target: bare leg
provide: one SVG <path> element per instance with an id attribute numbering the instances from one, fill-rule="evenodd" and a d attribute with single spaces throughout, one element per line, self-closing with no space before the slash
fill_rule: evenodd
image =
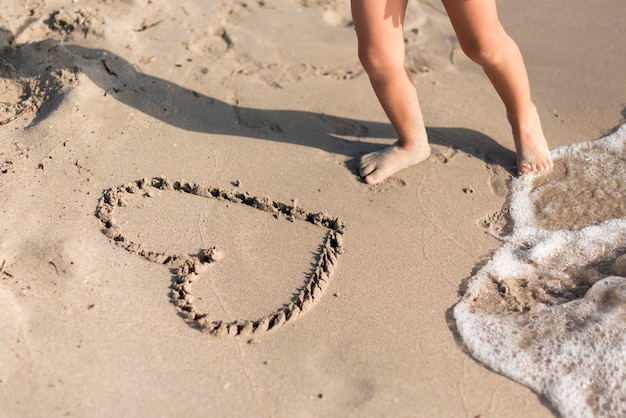
<path id="1" fill-rule="evenodd" d="M 351 0 L 352 12 L 359 45 L 359 57 L 370 79 L 373 89 L 387 116 L 398 135 L 398 140 L 394 145 L 366 155 L 362 157 L 359 168 L 359 173 L 367 184 L 375 184 L 403 169 L 425 160 L 430 154 L 427 136 L 414 84 L 404 64 L 404 42 L 403 25 L 407 0 Z"/>
<path id="2" fill-rule="evenodd" d="M 480 64 L 504 103 L 511 126 L 517 153 L 517 167 L 519 174 L 552 170 L 553 164 L 536 108 L 531 99 L 528 78 L 522 56 L 516 44 L 507 34 L 498 19 L 495 0 L 442 0 L 463 50 L 471 59 Z"/>

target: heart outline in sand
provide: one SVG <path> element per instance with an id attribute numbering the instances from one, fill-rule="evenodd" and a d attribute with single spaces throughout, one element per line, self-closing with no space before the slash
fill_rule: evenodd
<path id="1" fill-rule="evenodd" d="M 180 181 L 173 182 L 165 178 L 157 177 L 150 179 L 143 179 L 105 190 L 97 206 L 96 215 L 102 226 L 102 231 L 112 242 L 130 252 L 152 262 L 169 266 L 174 273 L 171 295 L 172 300 L 179 314 L 191 326 L 216 336 L 245 336 L 262 333 L 277 328 L 295 319 L 303 312 L 309 309 L 328 285 L 338 261 L 338 256 L 344 252 L 343 246 L 344 222 L 323 212 L 312 213 L 294 204 L 290 205 L 274 201 L 266 196 L 261 198 L 244 193 Z M 303 221 L 327 228 L 329 231 L 313 272 L 289 303 L 285 304 L 270 314 L 255 320 L 235 320 L 229 322 L 211 319 L 208 313 L 201 313 L 196 310 L 192 293 L 192 283 L 198 276 L 221 258 L 221 253 L 216 247 L 200 250 L 198 254 L 171 254 L 144 249 L 140 244 L 131 241 L 125 236 L 116 220 L 115 208 L 126 204 L 125 194 L 141 193 L 150 196 L 150 190 L 157 190 L 182 192 L 205 198 L 211 198 L 244 205 L 293 221 Z"/>

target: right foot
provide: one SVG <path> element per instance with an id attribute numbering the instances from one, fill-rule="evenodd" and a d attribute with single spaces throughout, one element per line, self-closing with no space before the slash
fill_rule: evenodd
<path id="1" fill-rule="evenodd" d="M 423 143 L 414 146 L 408 150 L 396 143 L 381 150 L 364 155 L 360 160 L 359 173 L 366 183 L 372 185 L 379 183 L 397 172 L 401 170 L 417 164 L 427 159 L 430 154 L 430 146 L 425 140 Z"/>
<path id="2" fill-rule="evenodd" d="M 536 110 L 534 110 L 529 123 L 512 129 L 517 152 L 517 166 L 518 174 L 536 173 L 547 172 L 553 169 L 553 163 L 549 148 L 541 127 L 541 124 Z M 516 126 L 513 122 L 511 126 Z"/>

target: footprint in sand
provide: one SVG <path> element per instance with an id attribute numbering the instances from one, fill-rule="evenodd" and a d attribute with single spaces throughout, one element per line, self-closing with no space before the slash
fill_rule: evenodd
<path id="1" fill-rule="evenodd" d="M 469 281 L 463 300 L 453 308 L 458 330 L 471 354 L 492 369 L 522 383 L 548 399 L 564 417 L 607 417 L 626 416 L 626 263 L 626 159 L 626 124 L 618 130 L 601 140 L 571 145 L 553 151 L 555 167 L 552 173 L 542 176 L 523 176 L 514 180 L 509 213 L 514 224 L 511 234 L 503 238 L 505 244 Z M 501 224 L 499 215 L 484 219 L 486 226 Z"/>
<path id="2" fill-rule="evenodd" d="M 69 10 L 62 9 L 53 11 L 44 22 L 54 33 L 62 36 L 62 40 L 69 41 L 74 33 L 78 33 L 85 38 L 89 35 L 103 37 L 104 33 L 103 27 L 104 23 L 96 11 L 89 9 Z"/>
<path id="3" fill-rule="evenodd" d="M 308 310 L 321 296 L 323 291 L 329 284 L 337 264 L 338 258 L 343 252 L 343 236 L 345 227 L 342 221 L 325 213 L 311 213 L 298 206 L 295 201 L 290 205 L 274 201 L 266 197 L 260 198 L 241 192 L 209 187 L 183 182 L 172 182 L 163 178 L 153 178 L 129 183 L 105 191 L 99 203 L 96 214 L 102 225 L 103 233 L 116 244 L 124 249 L 149 261 L 169 267 L 174 275 L 171 288 L 171 299 L 178 312 L 191 326 L 217 336 L 240 336 L 257 335 L 279 327 L 286 323 L 294 320 L 302 313 Z M 301 287 L 293 290 L 291 299 L 285 301 L 271 313 L 258 318 L 230 320 L 222 320 L 207 312 L 200 312 L 192 291 L 192 284 L 201 279 L 202 275 L 223 259 L 224 253 L 217 247 L 203 249 L 195 254 L 177 254 L 146 249 L 141 243 L 132 241 L 122 229 L 123 222 L 118 221 L 118 208 L 126 206 L 130 195 L 141 195 L 150 197 L 167 192 L 179 197 L 181 193 L 199 198 L 209 199 L 223 202 L 228 207 L 239 205 L 256 209 L 275 218 L 295 222 L 303 222 L 326 230 L 325 242 L 321 243 L 316 263 Z"/>
<path id="4" fill-rule="evenodd" d="M 484 228 L 487 233 L 493 236 L 498 236 L 509 233 L 511 232 L 510 227 L 510 218 L 507 208 L 504 208 L 499 211 L 494 212 L 487 215 L 478 221 L 479 225 Z"/>
<path id="5" fill-rule="evenodd" d="M 370 191 L 379 193 L 384 192 L 398 188 L 405 187 L 407 183 L 403 180 L 395 177 L 391 177 L 380 183 L 373 185 L 366 185 L 365 187 L 369 189 Z"/>

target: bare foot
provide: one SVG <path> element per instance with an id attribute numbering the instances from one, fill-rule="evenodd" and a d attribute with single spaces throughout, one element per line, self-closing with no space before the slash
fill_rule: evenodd
<path id="1" fill-rule="evenodd" d="M 512 121 L 513 132 L 517 153 L 517 166 L 518 174 L 537 173 L 547 172 L 551 171 L 553 167 L 553 163 L 549 148 L 541 127 L 541 124 L 536 110 L 534 110 L 526 124 L 519 124 L 519 127 Z"/>
<path id="2" fill-rule="evenodd" d="M 378 151 L 367 154 L 361 158 L 359 168 L 359 173 L 366 183 L 372 185 L 379 183 L 399 171 L 426 160 L 430 154 L 430 148 L 427 141 L 426 140 L 414 145 L 410 149 L 406 149 L 397 143 Z"/>

